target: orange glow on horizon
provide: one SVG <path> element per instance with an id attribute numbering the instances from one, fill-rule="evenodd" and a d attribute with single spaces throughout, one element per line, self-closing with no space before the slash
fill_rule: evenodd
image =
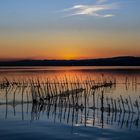
<path id="1" fill-rule="evenodd" d="M 37 39 L 32 38 L 32 34 L 29 36 L 20 35 L 18 39 L 17 36 L 16 36 L 11 39 L 7 40 L 7 38 L 3 38 L 0 43 L 0 60 L 6 60 L 37 59 L 56 59 L 60 60 L 61 59 L 65 60 L 78 59 L 86 59 L 103 58 L 121 56 L 140 56 L 139 51 L 140 53 L 140 48 L 137 46 L 139 45 L 137 41 L 133 41 L 128 38 L 127 37 L 124 41 L 121 37 L 116 38 L 116 39 L 110 36 L 104 36 L 101 38 L 97 37 L 93 38 L 92 39 L 91 36 L 84 34 L 86 35 L 74 34 L 76 35 L 70 34 L 56 34 L 52 36 L 48 36 L 45 33 L 43 38 L 35 38 Z M 46 41 L 46 36 L 47 36 L 47 40 Z"/>
<path id="2" fill-rule="evenodd" d="M 64 59 L 68 60 L 73 59 L 83 59 L 102 58 L 118 56 L 138 56 L 140 55 L 140 51 L 139 42 L 138 40 L 139 36 L 133 36 L 133 33 L 132 35 L 127 33 L 123 34 L 116 31 L 116 35 L 109 31 L 106 35 L 104 32 L 99 32 L 95 30 L 94 32 L 86 31 L 82 31 L 78 32 L 70 31 L 41 32 L 40 34 L 36 33 L 30 33 L 26 32 L 22 33 L 9 34 L 5 36 L 1 36 L 0 45 L 0 59 L 34 59 Z"/>

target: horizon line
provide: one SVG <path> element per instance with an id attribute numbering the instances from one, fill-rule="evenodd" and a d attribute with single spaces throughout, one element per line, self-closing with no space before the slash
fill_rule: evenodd
<path id="1" fill-rule="evenodd" d="M 104 59 L 119 58 L 131 57 L 135 58 L 140 57 L 140 55 L 138 56 L 137 56 L 129 55 L 131 56 L 127 55 L 123 55 L 119 56 L 115 56 L 107 57 L 103 57 L 89 58 L 74 59 L 52 59 L 54 58 L 50 59 L 51 58 L 41 59 L 27 58 L 6 58 L 8 59 L 4 58 L 0 58 L 0 62 L 10 62 L 25 61 L 46 61 L 44 60 L 48 61 L 46 60 L 51 61 L 72 61 L 85 60 L 89 60 Z"/>

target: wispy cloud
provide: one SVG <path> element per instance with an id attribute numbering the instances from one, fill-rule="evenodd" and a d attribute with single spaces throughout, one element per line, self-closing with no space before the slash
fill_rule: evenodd
<path id="1" fill-rule="evenodd" d="M 99 4 L 107 2 L 109 0 L 97 0 L 98 5 Z"/>
<path id="2" fill-rule="evenodd" d="M 111 17 L 115 15 L 111 13 L 109 13 L 107 12 L 117 9 L 118 9 L 118 5 L 115 3 L 109 4 L 111 3 L 105 3 L 109 1 L 107 0 L 97 0 L 97 2 L 93 5 L 74 5 L 74 6 L 70 8 L 64 9 L 64 11 L 69 13 L 68 17 L 69 16 L 84 15 L 89 16 L 104 17 Z"/>

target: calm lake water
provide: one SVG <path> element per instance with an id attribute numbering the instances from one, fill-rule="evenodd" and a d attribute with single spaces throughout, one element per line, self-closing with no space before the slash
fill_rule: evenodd
<path id="1" fill-rule="evenodd" d="M 105 140 L 123 140 L 127 139 L 129 140 L 133 139 L 138 140 L 140 139 L 140 73 L 140 67 L 10 67 L 0 67 L 0 72 L 0 140 L 30 139 L 39 140 L 37 139 L 62 140 L 69 139 L 67 140 L 77 139 L 86 140 L 90 139 Z M 43 98 L 43 100 L 47 94 L 55 96 L 52 99 L 48 99 L 44 102 L 34 103 L 33 98 L 35 95 Z M 102 85 L 105 83 L 109 83 L 109 85 Z M 96 85 L 100 85 L 98 89 Z M 37 87 L 38 83 L 40 87 Z"/>

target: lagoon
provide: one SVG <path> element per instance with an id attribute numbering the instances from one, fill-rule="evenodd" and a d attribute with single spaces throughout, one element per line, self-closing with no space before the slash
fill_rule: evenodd
<path id="1" fill-rule="evenodd" d="M 140 103 L 140 67 L 0 67 L 0 81 L 1 85 L 0 92 L 0 139 L 3 140 L 28 139 L 47 139 L 51 140 L 64 139 L 83 139 L 81 140 L 94 139 L 118 140 L 125 139 L 140 139 L 140 133 L 139 111 Z M 42 101 L 33 102 L 33 94 L 39 98 L 43 99 L 43 103 Z M 112 85 L 100 86 L 111 82 Z M 99 89 L 96 85 L 100 85 Z M 48 95 L 52 97 L 48 99 Z M 39 88 L 35 87 L 39 85 Z M 69 94 L 67 97 L 66 93 Z"/>

